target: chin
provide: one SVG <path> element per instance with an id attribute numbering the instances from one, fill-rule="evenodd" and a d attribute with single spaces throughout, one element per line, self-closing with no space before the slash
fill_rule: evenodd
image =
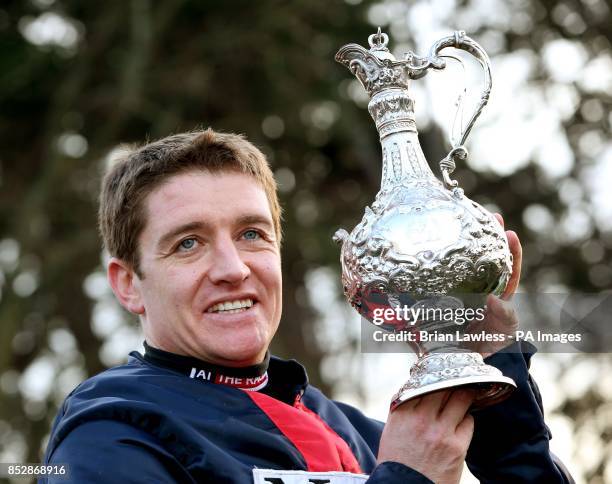
<path id="1" fill-rule="evenodd" d="M 240 353 L 236 352 L 231 354 L 227 354 L 220 355 L 220 359 L 223 359 L 222 364 L 226 366 L 249 366 L 254 365 L 260 363 L 263 359 L 265 355 L 265 351 L 262 353 Z"/>
<path id="2" fill-rule="evenodd" d="M 266 352 L 267 346 L 261 345 L 252 345 L 253 341 L 243 345 L 238 342 L 228 342 L 228 344 L 221 348 L 219 348 L 218 357 L 226 362 L 225 364 L 231 366 L 232 363 L 239 364 L 245 366 L 260 363 L 263 359 Z"/>

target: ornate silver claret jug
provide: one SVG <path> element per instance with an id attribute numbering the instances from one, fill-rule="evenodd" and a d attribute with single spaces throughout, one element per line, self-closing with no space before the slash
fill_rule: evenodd
<path id="1" fill-rule="evenodd" d="M 480 408 L 502 400 L 516 387 L 514 381 L 483 361 L 481 355 L 462 348 L 463 335 L 470 331 L 470 325 L 446 317 L 460 309 L 466 314 L 468 309 L 484 308 L 488 293 L 500 295 L 506 286 L 512 272 L 512 258 L 504 231 L 492 214 L 466 196 L 451 177 L 457 162 L 467 159 L 467 151 L 463 145 L 475 121 L 487 102 L 491 88 L 490 61 L 483 48 L 461 31 L 435 42 L 426 58 L 408 52 L 404 60 L 396 60 L 387 48 L 388 36 L 379 30 L 369 37 L 369 51 L 355 43 L 342 47 L 336 55 L 336 60 L 349 68 L 370 95 L 368 110 L 375 122 L 382 147 L 382 178 L 380 191 L 358 225 L 349 234 L 344 228 L 337 231 L 333 239 L 341 245 L 342 281 L 345 295 L 352 306 L 364 317 L 387 331 L 413 333 L 411 346 L 419 358 L 411 369 L 409 379 L 393 399 L 392 408 L 412 398 L 438 390 L 465 385 L 478 389 L 472 408 Z M 485 87 L 478 105 L 448 155 L 439 163 L 442 180 L 435 178 L 419 145 L 414 112 L 414 102 L 409 89 L 410 80 L 424 77 L 430 69 L 445 69 L 445 57 L 456 58 L 451 55 L 440 55 L 440 51 L 448 47 L 462 49 L 473 55 L 484 69 Z M 393 314 L 393 318 L 377 316 Z"/>

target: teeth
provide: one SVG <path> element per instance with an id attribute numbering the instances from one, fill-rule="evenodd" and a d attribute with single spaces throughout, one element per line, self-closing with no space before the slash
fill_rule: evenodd
<path id="1" fill-rule="evenodd" d="M 253 302 L 252 299 L 245 299 L 243 300 L 237 300 L 229 301 L 218 303 L 213 306 L 206 311 L 210 313 L 215 312 L 225 312 L 229 314 L 233 314 L 244 310 L 253 306 Z"/>

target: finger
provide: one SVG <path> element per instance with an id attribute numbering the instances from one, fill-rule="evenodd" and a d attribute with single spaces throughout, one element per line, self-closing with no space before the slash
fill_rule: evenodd
<path id="1" fill-rule="evenodd" d="M 510 299 L 518 287 L 520 281 L 522 262 L 522 247 L 519 239 L 517 235 L 514 231 L 507 231 L 506 233 L 510 250 L 513 256 L 512 275 L 502 296 L 502 299 L 506 300 Z"/>
<path id="2" fill-rule="evenodd" d="M 448 399 L 451 392 L 450 390 L 440 390 L 442 391 L 437 391 L 424 395 L 421 399 L 417 407 L 419 411 L 422 411 L 433 416 L 437 416 L 440 412 L 443 407 L 444 403 Z"/>
<path id="3" fill-rule="evenodd" d="M 459 424 L 456 429 L 456 433 L 461 440 L 466 439 L 471 440 L 474 430 L 474 419 L 471 414 L 467 414 L 464 418 Z"/>
<path id="4" fill-rule="evenodd" d="M 448 400 L 440 415 L 440 419 L 444 420 L 447 424 L 453 428 L 456 428 L 464 419 L 466 414 L 475 398 L 476 394 L 474 390 L 467 388 L 460 388 L 462 389 L 455 390 Z"/>
<path id="5" fill-rule="evenodd" d="M 503 332 L 513 327 L 518 326 L 518 317 L 513 303 L 509 301 L 505 301 L 493 295 L 489 295 L 487 299 L 486 319 L 487 323 L 486 328 L 489 331 L 495 331 L 495 330 Z"/>
<path id="6" fill-rule="evenodd" d="M 494 216 L 503 229 L 505 225 L 504 220 L 501 214 L 499 213 L 494 213 Z"/>
<path id="7" fill-rule="evenodd" d="M 441 406 L 441 410 L 445 407 L 448 402 L 448 401 L 451 397 L 453 393 L 452 391 L 448 391 L 443 401 L 442 402 Z"/>
<path id="8" fill-rule="evenodd" d="M 487 317 L 496 319 L 505 320 L 513 318 L 516 314 L 514 306 L 512 302 L 504 300 L 490 293 L 487 298 L 486 307 L 487 305 L 486 313 Z"/>
<path id="9" fill-rule="evenodd" d="M 392 412 L 396 412 L 401 409 L 405 411 L 413 411 L 419 404 L 422 398 L 422 396 L 418 396 L 420 397 L 416 397 L 403 401 L 396 409 L 389 411 Z"/>

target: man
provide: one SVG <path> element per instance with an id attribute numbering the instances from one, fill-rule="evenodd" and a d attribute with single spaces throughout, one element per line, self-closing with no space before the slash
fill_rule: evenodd
<path id="1" fill-rule="evenodd" d="M 104 179 L 100 200 L 99 223 L 105 246 L 109 253 L 108 280 L 121 305 L 141 319 L 145 340 L 145 356 L 133 351 L 127 364 L 110 369 L 82 383 L 66 399 L 53 426 L 45 460 L 49 464 L 68 464 L 72 482 L 289 483 L 450 483 L 459 481 L 465 457 L 476 476 L 487 482 L 565 482 L 565 478 L 548 451 L 549 433 L 544 423 L 539 399 L 527 375 L 529 354 L 497 354 L 488 359 L 517 381 L 519 388 L 508 401 L 472 415 L 466 413 L 474 397 L 470 390 L 441 391 L 407 402 L 390 415 L 386 425 L 368 418 L 352 407 L 329 400 L 309 383 L 300 363 L 272 358 L 267 351 L 281 318 L 280 210 L 274 179 L 263 154 L 241 136 L 205 131 L 171 136 L 136 149 L 113 167 Z M 489 320 L 500 327 L 513 327 L 517 322 L 500 301 Z M 520 245 L 515 234 L 509 232 L 509 241 L 520 269 Z M 508 291 L 513 292 L 518 282 L 518 269 Z"/>

